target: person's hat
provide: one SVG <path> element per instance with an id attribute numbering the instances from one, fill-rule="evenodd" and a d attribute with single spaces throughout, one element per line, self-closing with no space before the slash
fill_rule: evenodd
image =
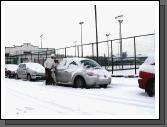
<path id="1" fill-rule="evenodd" d="M 51 57 L 55 57 L 55 54 L 51 54 Z"/>

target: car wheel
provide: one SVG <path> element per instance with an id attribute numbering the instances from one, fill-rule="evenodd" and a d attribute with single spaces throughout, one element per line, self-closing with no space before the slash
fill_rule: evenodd
<path id="1" fill-rule="evenodd" d="M 7 78 L 10 78 L 10 75 L 8 73 Z"/>
<path id="2" fill-rule="evenodd" d="M 152 79 L 148 81 L 146 86 L 145 90 L 148 95 L 148 96 L 152 97 L 155 93 L 155 79 Z"/>
<path id="3" fill-rule="evenodd" d="M 86 88 L 86 84 L 83 78 L 81 77 L 77 77 L 79 78 L 76 78 L 74 85 L 75 88 Z"/>
<path id="4" fill-rule="evenodd" d="M 27 76 L 27 80 L 30 81 L 32 80 L 31 75 L 29 73 Z"/>
<path id="5" fill-rule="evenodd" d="M 108 84 L 104 84 L 106 85 L 100 85 L 101 88 L 107 88 Z"/>
<path id="6" fill-rule="evenodd" d="M 18 74 L 16 74 L 15 78 L 18 79 L 19 79 Z"/>

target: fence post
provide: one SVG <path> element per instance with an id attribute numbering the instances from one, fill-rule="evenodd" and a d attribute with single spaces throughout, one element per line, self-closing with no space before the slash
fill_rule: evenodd
<path id="1" fill-rule="evenodd" d="M 46 51 L 46 60 L 47 58 L 47 52 L 48 48 Z"/>
<path id="2" fill-rule="evenodd" d="M 44 67 L 44 61 L 45 63 L 44 58 L 43 56 L 43 58 L 43 62 L 42 64 Z"/>
<path id="3" fill-rule="evenodd" d="M 39 62 L 39 50 L 38 52 L 38 64 Z"/>
<path id="4" fill-rule="evenodd" d="M 92 56 L 94 60 L 94 46 L 93 48 L 94 44 L 92 42 Z"/>
<path id="5" fill-rule="evenodd" d="M 32 51 L 31 53 L 31 63 L 32 61 Z"/>
<path id="6" fill-rule="evenodd" d="M 105 66 L 105 69 L 108 69 L 106 67 L 107 63 L 106 65 L 107 61 L 105 53 L 104 55 L 104 60 L 105 64 L 104 62 Z"/>
<path id="7" fill-rule="evenodd" d="M 20 62 L 22 63 L 22 52 L 21 54 L 21 58 Z"/>
<path id="8" fill-rule="evenodd" d="M 65 59 L 66 57 L 66 47 L 65 49 Z"/>
<path id="9" fill-rule="evenodd" d="M 79 58 L 79 44 L 77 47 L 78 55 Z"/>
<path id="10" fill-rule="evenodd" d="M 111 57 L 112 69 L 112 75 L 113 73 L 113 67 L 114 69 L 113 64 L 113 52 L 112 43 L 112 39 L 111 42 Z"/>
<path id="11" fill-rule="evenodd" d="M 134 38 L 134 52 L 135 64 L 135 75 L 136 73 L 136 44 L 135 35 Z"/>

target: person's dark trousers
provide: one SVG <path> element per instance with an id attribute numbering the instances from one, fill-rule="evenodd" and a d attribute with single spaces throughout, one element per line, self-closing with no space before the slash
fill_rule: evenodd
<path id="1" fill-rule="evenodd" d="M 51 76 L 51 69 L 45 68 L 45 72 L 46 80 L 45 84 L 47 85 L 52 84 L 53 81 L 51 80 L 53 80 Z"/>

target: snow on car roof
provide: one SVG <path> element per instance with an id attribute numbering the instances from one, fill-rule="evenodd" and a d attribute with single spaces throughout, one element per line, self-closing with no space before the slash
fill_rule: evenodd
<path id="1" fill-rule="evenodd" d="M 150 55 L 150 57 L 149 55 L 143 64 L 151 64 L 155 63 L 155 56 L 154 55 Z"/>
<path id="2" fill-rule="evenodd" d="M 27 62 L 29 63 L 20 63 L 22 64 L 26 64 L 28 67 L 37 69 L 38 68 L 43 69 L 44 68 L 41 64 L 37 63 Z"/>
<path id="3" fill-rule="evenodd" d="M 93 59 L 85 58 L 71 57 L 73 58 L 63 58 L 64 61 L 65 59 L 67 63 L 69 63 L 73 61 L 77 62 L 75 63 L 80 63 L 80 61 L 85 60 L 91 60 Z"/>
<path id="4" fill-rule="evenodd" d="M 79 61 L 84 60 L 88 60 L 88 58 L 83 58 L 74 57 L 70 58 L 64 58 L 64 59 L 72 61 L 72 60 Z"/>
<path id="5" fill-rule="evenodd" d="M 13 71 L 17 70 L 18 65 L 14 64 L 6 64 L 6 68 L 9 70 Z"/>

